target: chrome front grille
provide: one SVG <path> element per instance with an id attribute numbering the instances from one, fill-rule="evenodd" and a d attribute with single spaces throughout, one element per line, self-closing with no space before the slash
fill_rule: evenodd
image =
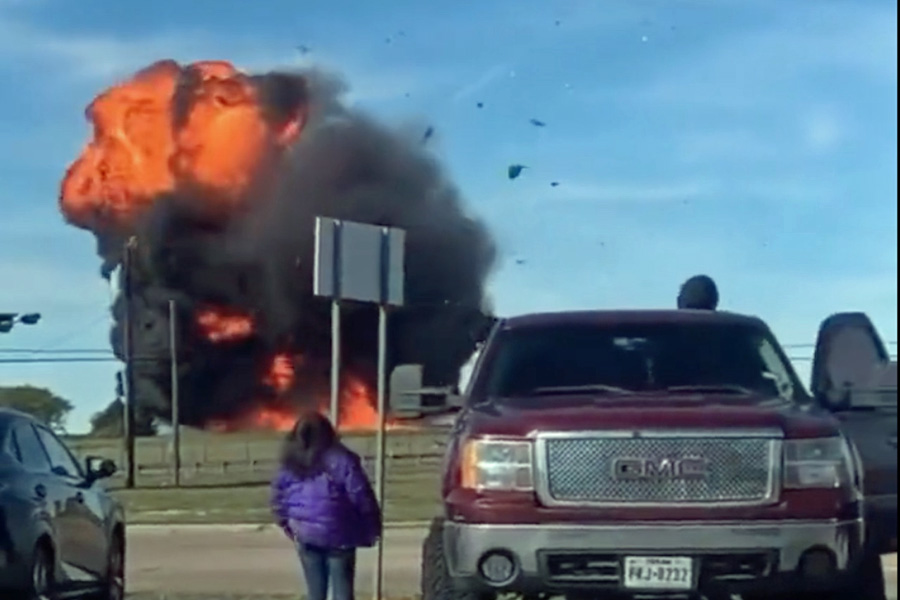
<path id="1" fill-rule="evenodd" d="M 777 500 L 781 446 L 780 432 L 750 433 L 743 435 L 714 433 L 689 435 L 666 433 L 616 433 L 550 434 L 539 438 L 538 445 L 543 500 L 549 505 L 671 505 L 716 504 L 748 505 L 763 504 Z M 648 464 L 651 468 L 637 476 L 626 476 L 616 470 L 622 468 L 626 461 L 633 465 Z M 696 464 L 700 461 L 704 467 L 701 472 L 678 473 L 679 465 Z"/>

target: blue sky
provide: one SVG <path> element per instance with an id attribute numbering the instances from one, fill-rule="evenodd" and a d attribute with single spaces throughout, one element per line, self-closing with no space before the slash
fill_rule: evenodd
<path id="1" fill-rule="evenodd" d="M 785 343 L 811 343 L 820 320 L 837 310 L 858 309 L 871 314 L 887 340 L 897 336 L 897 4 L 879 0 L 533 0 L 487 0 L 477 3 L 402 0 L 313 2 L 213 0 L 136 2 L 39 0 L 0 0 L 0 310 L 41 310 L 44 321 L 0 338 L 0 359 L 16 356 L 15 349 L 107 348 L 109 290 L 99 275 L 91 235 L 65 226 L 56 208 L 59 179 L 89 135 L 82 111 L 96 92 L 155 59 L 226 59 L 252 71 L 312 62 L 342 73 L 352 88 L 348 99 L 397 127 L 436 127 L 433 149 L 466 196 L 471 211 L 487 220 L 498 240 L 503 256 L 490 285 L 500 314 L 587 307 L 671 307 L 679 283 L 688 275 L 707 271 L 721 283 L 724 307 L 765 317 Z M 111 399 L 114 364 L 0 364 L 0 385 L 27 382 L 47 386 L 77 404 L 69 426 L 77 431 Z M 512 162 L 530 166 L 520 179 L 510 182 L 504 172 Z M 313 50 L 304 60 L 294 48 L 302 43 Z M 531 117 L 547 122 L 545 129 L 528 125 Z"/>

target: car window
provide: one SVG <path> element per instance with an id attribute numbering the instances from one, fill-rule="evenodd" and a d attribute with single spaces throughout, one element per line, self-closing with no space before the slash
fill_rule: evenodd
<path id="1" fill-rule="evenodd" d="M 3 432 L 2 436 L 3 438 L 2 447 L 0 450 L 5 455 L 11 458 L 17 462 L 20 462 L 20 456 L 14 433 L 11 429 Z"/>
<path id="2" fill-rule="evenodd" d="M 33 427 L 30 423 L 22 422 L 16 425 L 13 431 L 14 443 L 19 453 L 19 460 L 27 471 L 38 473 L 49 473 L 51 469 L 46 452 L 41 444 Z"/>
<path id="3" fill-rule="evenodd" d="M 79 465 L 72 455 L 59 439 L 48 430 L 41 427 L 37 429 L 40 439 L 50 458 L 51 466 L 53 471 L 58 474 L 73 477 L 82 477 L 83 475 Z"/>
<path id="4" fill-rule="evenodd" d="M 792 399 L 796 392 L 795 375 L 765 331 L 750 326 L 717 324 L 641 324 L 625 326 L 594 326 L 570 325 L 507 331 L 501 340 L 496 360 L 489 370 L 488 395 L 504 397 L 525 396 L 543 388 L 594 386 L 611 386 L 637 392 L 696 386 L 737 386 L 766 395 Z"/>

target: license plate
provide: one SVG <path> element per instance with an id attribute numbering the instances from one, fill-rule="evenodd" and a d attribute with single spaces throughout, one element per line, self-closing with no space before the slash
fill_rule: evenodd
<path id="1" fill-rule="evenodd" d="M 652 590 L 675 591 L 694 590 L 694 562 L 692 558 L 669 557 L 627 557 L 624 562 L 624 585 L 626 589 L 641 590 Z"/>

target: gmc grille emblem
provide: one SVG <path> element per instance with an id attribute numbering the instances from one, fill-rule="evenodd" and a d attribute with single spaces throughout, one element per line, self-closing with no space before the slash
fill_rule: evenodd
<path id="1" fill-rule="evenodd" d="M 709 474 L 709 460 L 702 458 L 694 457 L 675 459 L 669 459 L 631 458 L 624 457 L 613 460 L 613 475 L 617 480 L 628 481 L 679 481 L 702 480 L 707 478 Z"/>

